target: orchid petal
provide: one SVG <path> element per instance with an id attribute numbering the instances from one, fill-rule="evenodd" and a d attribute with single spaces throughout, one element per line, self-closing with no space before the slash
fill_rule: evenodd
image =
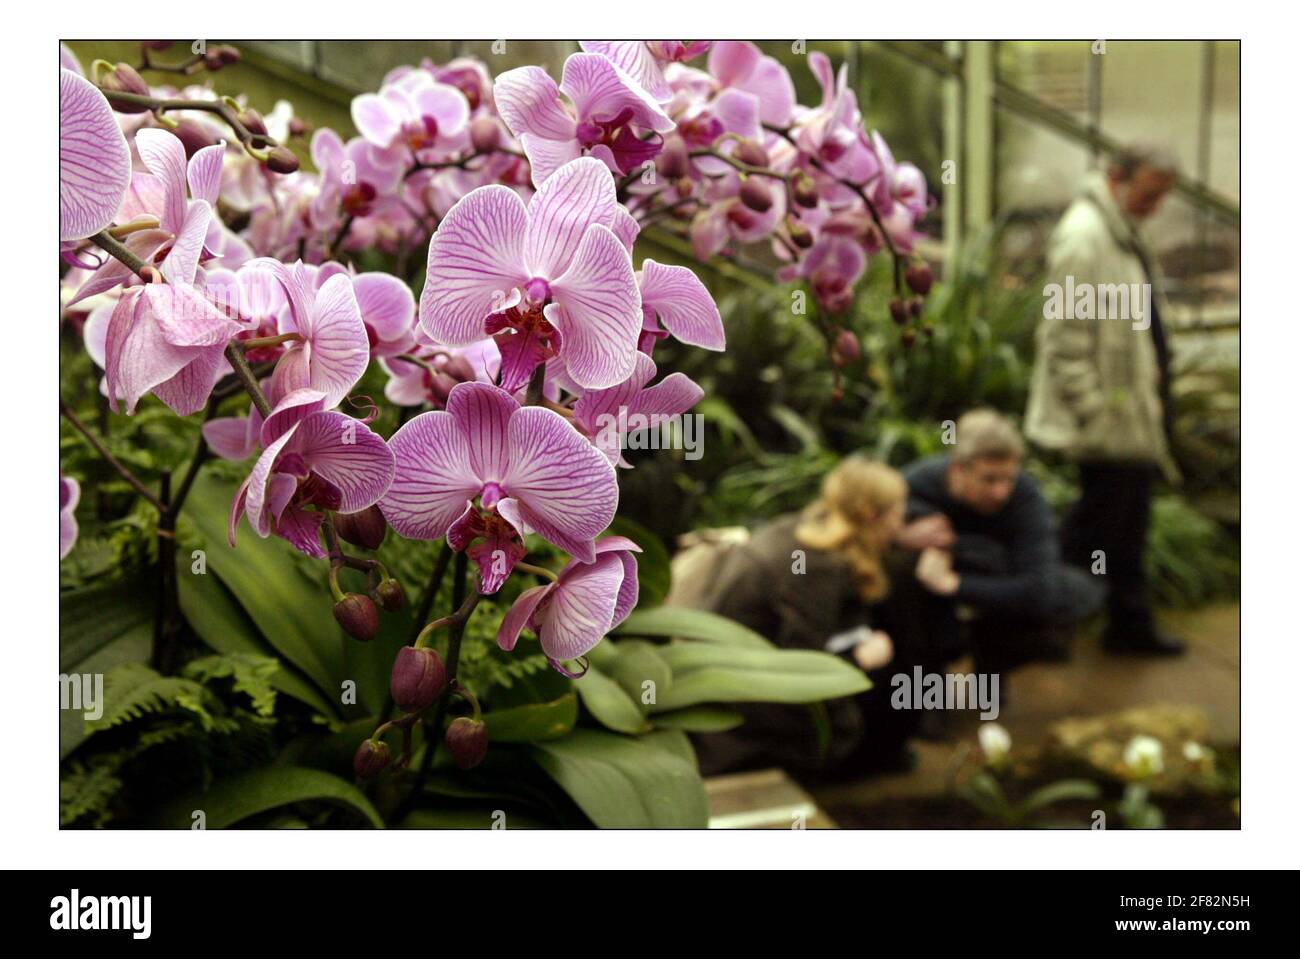
<path id="1" fill-rule="evenodd" d="M 393 479 L 395 468 L 394 456 L 382 439 L 360 421 L 337 411 L 311 413 L 302 422 L 295 435 L 293 449 L 302 456 L 312 471 L 338 488 L 343 497 L 338 512 L 349 513 L 356 512 L 375 504 L 387 490 Z"/>
<path id="2" fill-rule="evenodd" d="M 612 120 L 625 110 L 632 110 L 631 122 L 662 134 L 675 129 L 675 123 L 663 110 L 658 103 L 625 73 L 603 56 L 590 53 L 574 53 L 565 61 L 560 88 L 573 103 L 579 118 L 583 120 Z"/>
<path id="3" fill-rule="evenodd" d="M 586 157 L 570 161 L 548 178 L 531 200 L 528 211 L 529 221 L 524 242 L 524 262 L 532 276 L 552 279 L 565 271 L 591 223 L 611 227 L 618 204 L 614 182 L 604 164 L 594 158 Z"/>
<path id="4" fill-rule="evenodd" d="M 327 280 L 316 294 L 312 314 L 312 329 L 308 337 L 310 346 L 309 365 L 311 387 L 326 394 L 326 407 L 336 406 L 360 379 L 369 364 L 369 343 L 351 280 L 345 275 L 336 275 Z"/>
<path id="5" fill-rule="evenodd" d="M 498 112 L 515 137 L 530 134 L 549 140 L 561 141 L 574 139 L 576 126 L 574 119 L 561 104 L 558 87 L 546 71 L 536 66 L 526 66 L 507 71 L 498 76 L 494 85 L 494 98 Z"/>
<path id="6" fill-rule="evenodd" d="M 662 265 L 651 259 L 644 259 L 639 284 L 643 309 L 656 315 L 668 331 L 681 342 L 717 351 L 725 350 L 725 333 L 719 310 L 711 295 L 693 271 L 681 265 Z"/>
<path id="7" fill-rule="evenodd" d="M 61 243 L 91 236 L 112 224 L 131 179 L 131 160 L 129 148 L 115 116 L 104 95 L 91 83 L 74 71 L 61 68 L 59 92 L 59 234 Z"/>
<path id="8" fill-rule="evenodd" d="M 550 283 L 553 297 L 562 308 L 562 315 L 557 317 L 563 340 L 562 350 L 569 373 L 576 382 L 586 388 L 604 388 L 622 381 L 632 372 L 633 358 L 642 325 L 641 302 L 629 254 L 613 232 L 604 226 L 592 225 L 586 232 L 568 270 Z"/>
<path id="9" fill-rule="evenodd" d="M 483 483 L 493 482 L 501 483 L 507 471 L 509 462 L 508 425 L 513 414 L 520 409 L 520 405 L 508 392 L 486 383 L 464 382 L 454 387 L 449 394 L 445 410 L 453 416 L 469 440 L 469 462 L 474 475 Z"/>
<path id="10" fill-rule="evenodd" d="M 165 202 L 161 214 L 161 226 L 165 230 L 176 235 L 181 231 L 186 215 L 187 162 L 184 146 L 178 137 L 166 130 L 157 128 L 146 128 L 138 131 L 135 137 L 135 147 L 150 172 L 159 179 L 164 189 Z"/>
<path id="11" fill-rule="evenodd" d="M 554 590 L 543 616 L 540 637 L 542 649 L 552 660 L 563 661 L 575 659 L 589 651 L 604 637 L 611 627 L 625 571 L 622 561 L 615 555 L 603 555 L 590 564 L 576 568 Z"/>
<path id="12" fill-rule="evenodd" d="M 224 142 L 199 149 L 189 161 L 187 171 L 190 194 L 193 199 L 202 200 L 215 207 L 220 192 L 222 167 L 226 149 Z"/>
<path id="13" fill-rule="evenodd" d="M 395 458 L 395 473 L 392 483 L 380 502 L 381 509 L 390 526 L 400 535 L 409 539 L 429 540 L 441 537 L 464 510 L 466 501 L 479 493 L 483 484 L 471 470 L 469 442 L 455 418 L 446 412 L 434 411 L 416 416 L 401 427 L 389 440 L 389 447 Z"/>
<path id="14" fill-rule="evenodd" d="M 521 592 L 500 623 L 497 635 L 498 647 L 508 652 L 514 649 L 521 631 L 529 625 L 529 621 L 538 606 L 550 591 L 554 588 L 553 584 L 533 587 Z"/>

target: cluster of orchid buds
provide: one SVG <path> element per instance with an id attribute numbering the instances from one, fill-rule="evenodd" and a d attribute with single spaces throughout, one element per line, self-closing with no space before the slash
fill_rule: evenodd
<path id="1" fill-rule="evenodd" d="M 62 54 L 60 232 L 65 316 L 80 325 L 109 406 L 130 414 L 148 393 L 182 416 L 200 412 L 243 390 L 251 402 L 246 416 L 208 418 L 202 430 L 206 451 L 253 464 L 232 503 L 228 535 L 233 548 L 242 517 L 259 537 L 279 536 L 306 555 L 328 560 L 337 622 L 359 641 L 375 637 L 381 609 L 401 609 L 402 588 L 379 561 L 347 554 L 341 542 L 376 550 L 389 527 L 408 540 L 438 540 L 477 565 L 476 587 L 455 613 L 429 624 L 394 663 L 391 693 L 402 717 L 384 722 L 356 753 L 357 775 L 372 776 L 388 763 L 385 730 L 410 732 L 415 721 L 456 694 L 473 708 L 447 729 L 447 747 L 462 767 L 482 760 L 487 740 L 477 701 L 456 679 L 456 649 L 478 596 L 497 593 L 515 571 L 543 580 L 520 594 L 499 625 L 498 644 L 508 651 L 529 630 L 555 669 L 577 678 L 585 656 L 637 603 L 637 543 L 604 533 L 617 512 L 621 450 L 594 428 L 603 413 L 619 411 L 669 418 L 689 411 L 704 392 L 681 372 L 660 376 L 652 355 L 664 337 L 716 352 L 725 348 L 723 322 L 712 297 L 691 268 L 633 257 L 638 236 L 648 225 L 684 236 L 701 260 L 766 245 L 781 262 L 780 280 L 806 282 L 822 312 L 835 371 L 860 359 L 860 341 L 844 319 L 871 253 L 894 256 L 894 314 L 908 333 L 932 278 L 922 264 L 906 268 L 907 300 L 900 277 L 930 203 L 923 176 L 864 128 L 854 92 L 821 52 L 807 56 L 824 94 L 816 107 L 799 105 L 787 69 L 749 42 L 586 42 L 565 62 L 559 84 L 538 66 L 492 74 L 474 58 L 400 68 L 351 104 L 358 137 L 318 128 L 309 142 L 314 171 L 302 170 L 287 142 L 307 129 L 284 101 L 266 115 L 204 87 L 151 88 L 141 76 L 155 70 L 188 76 L 236 61 L 234 48 L 214 46 L 166 66 L 155 59 L 166 43 L 145 43 L 139 65 L 95 63 L 87 77 L 69 51 Z M 387 438 L 341 408 L 373 361 L 387 373 L 386 399 L 420 410 Z M 572 557 L 559 572 L 526 562 L 528 533 Z M 357 272 L 353 257 L 371 249 L 392 256 L 393 272 Z M 337 579 L 344 567 L 367 573 L 367 593 L 343 593 Z M 443 627 L 451 636 L 447 664 L 426 642 Z M 417 306 L 410 287 L 426 244 L 423 291 Z"/>

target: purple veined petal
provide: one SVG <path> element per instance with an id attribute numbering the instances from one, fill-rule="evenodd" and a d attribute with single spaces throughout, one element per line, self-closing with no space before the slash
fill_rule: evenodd
<path id="1" fill-rule="evenodd" d="M 75 516 L 75 509 L 79 501 L 80 489 L 78 481 L 74 478 L 60 475 L 60 503 L 59 556 L 60 560 L 66 557 L 75 544 L 78 534 L 78 526 Z"/>
<path id="2" fill-rule="evenodd" d="M 657 384 L 641 391 L 636 398 L 635 412 L 648 416 L 652 425 L 656 425 L 660 419 L 678 416 L 692 409 L 704 396 L 704 390 L 688 376 L 680 372 L 673 372 Z"/>
<path id="3" fill-rule="evenodd" d="M 358 420 L 336 411 L 311 413 L 302 422 L 295 435 L 292 448 L 302 456 L 312 470 L 341 490 L 342 498 L 338 511 L 348 513 L 359 511 L 376 503 L 388 489 L 394 476 L 395 464 L 394 456 L 382 439 Z"/>
<path id="4" fill-rule="evenodd" d="M 784 127 L 790 122 L 796 101 L 794 86 L 787 70 L 780 62 L 769 56 L 764 56 L 748 79 L 736 86 L 757 96 L 760 106 L 760 117 L 763 123 Z"/>
<path id="5" fill-rule="evenodd" d="M 161 227 L 171 233 L 176 234 L 181 231 L 186 215 L 187 191 L 187 163 L 185 149 L 179 138 L 167 130 L 156 128 L 146 128 L 138 131 L 135 137 L 135 147 L 150 172 L 159 179 L 164 188 L 165 200 L 161 215 Z"/>
<path id="6" fill-rule="evenodd" d="M 641 299 L 628 253 L 616 236 L 606 227 L 595 225 L 588 229 L 567 271 L 550 283 L 554 301 L 562 307 L 562 314 L 556 314 L 562 338 L 562 350 L 569 374 L 578 384 L 588 389 L 605 388 L 621 382 L 632 372 L 633 360 L 642 326 Z"/>
<path id="7" fill-rule="evenodd" d="M 202 425 L 201 431 L 204 439 L 210 449 L 220 458 L 237 461 L 245 459 L 253 454 L 259 447 L 258 438 L 262 419 L 254 406 L 247 417 L 224 417 L 212 419 Z"/>
<path id="8" fill-rule="evenodd" d="M 389 524 L 400 535 L 408 539 L 429 540 L 440 538 L 464 511 L 466 502 L 479 494 L 483 484 L 472 472 L 468 440 L 454 418 L 445 411 L 421 413 L 403 425 L 390 439 L 389 446 L 395 458 L 395 474 L 389 489 L 380 501 L 381 510 Z"/>
<path id="9" fill-rule="evenodd" d="M 162 334 L 171 345 L 185 347 L 222 347 L 243 328 L 216 309 L 198 289 L 193 286 L 149 283 L 143 287 L 143 294 Z"/>
<path id="10" fill-rule="evenodd" d="M 624 577 L 616 604 L 611 629 L 623 622 L 635 606 L 639 597 L 639 586 L 637 561 L 633 553 L 640 553 L 641 549 L 636 543 L 625 537 L 617 536 L 609 536 L 601 539 L 594 545 L 597 555 L 613 552 L 620 557 L 624 566 Z"/>
<path id="11" fill-rule="evenodd" d="M 161 181 L 152 174 L 138 171 L 132 173 L 129 185 L 115 219 L 120 224 L 128 223 L 138 218 L 148 217 L 152 219 L 159 218 L 166 202 L 166 191 Z"/>
<path id="12" fill-rule="evenodd" d="M 106 343 L 109 325 L 117 302 L 105 302 L 91 311 L 83 324 L 82 334 L 87 353 L 98 368 L 104 369 L 106 365 Z"/>
<path id="13" fill-rule="evenodd" d="M 520 144 L 529 162 L 532 182 L 535 188 L 539 188 L 560 168 L 583 155 L 582 148 L 576 139 L 572 137 L 564 140 L 553 140 L 530 134 L 521 134 L 519 138 Z"/>
<path id="14" fill-rule="evenodd" d="M 675 129 L 675 122 L 663 111 L 658 102 L 608 59 L 598 54 L 575 53 L 565 61 L 560 89 L 573 103 L 580 120 L 612 120 L 625 110 L 632 110 L 631 122 L 638 126 L 648 128 L 662 134 Z"/>
<path id="15" fill-rule="evenodd" d="M 102 93 L 81 75 L 61 68 L 59 94 L 59 233 L 61 242 L 79 240 L 94 234 L 110 225 L 122 202 L 131 178 L 130 150 L 111 108 Z"/>
<path id="16" fill-rule="evenodd" d="M 510 452 L 509 469 L 502 484 L 513 503 L 503 500 L 497 505 L 501 515 L 518 528 L 516 520 L 580 560 L 589 562 L 594 555 L 592 540 L 611 523 L 618 503 L 618 486 L 609 460 L 557 413 L 541 407 L 523 407 L 511 417 L 508 433 Z"/>
<path id="17" fill-rule="evenodd" d="M 634 244 L 640 232 L 640 223 L 620 204 L 616 208 L 611 228 L 631 256 Z"/>
<path id="18" fill-rule="evenodd" d="M 224 142 L 199 149 L 190 159 L 187 168 L 187 176 L 191 198 L 202 200 L 215 207 L 220 191 L 222 166 L 226 150 Z"/>
<path id="19" fill-rule="evenodd" d="M 710 50 L 707 62 L 707 70 L 724 86 L 732 86 L 743 82 L 754 71 L 762 57 L 761 51 L 753 42 L 745 41 L 724 40 L 716 42 Z"/>
<path id="20" fill-rule="evenodd" d="M 400 132 L 401 117 L 392 103 L 379 95 L 368 93 L 354 98 L 351 105 L 351 116 L 358 131 L 370 142 L 380 147 L 388 147 Z"/>
<path id="21" fill-rule="evenodd" d="M 558 87 L 546 71 L 536 66 L 526 66 L 504 72 L 497 77 L 494 86 L 494 99 L 498 112 L 512 133 L 517 137 L 529 134 L 549 140 L 563 141 L 574 139 L 576 124 L 571 114 L 565 109 L 560 100 Z"/>
<path id="22" fill-rule="evenodd" d="M 620 383 L 608 388 L 588 391 L 581 396 L 574 405 L 574 419 L 588 434 L 595 435 L 610 421 L 602 418 L 611 416 L 618 420 L 620 409 L 631 412 L 636 405 L 636 399 L 644 387 L 656 374 L 656 366 L 651 358 L 643 352 L 637 351 L 634 368 L 630 376 Z"/>
<path id="23" fill-rule="evenodd" d="M 290 393 L 282 398 L 275 406 L 260 428 L 260 444 L 265 447 L 288 431 L 307 416 L 324 409 L 325 394 L 309 389 L 302 389 Z"/>
<path id="24" fill-rule="evenodd" d="M 691 223 L 690 234 L 693 252 L 698 260 L 705 261 L 722 251 L 728 242 L 729 233 L 725 216 L 725 208 L 720 204 L 714 204 L 696 214 Z"/>
<path id="25" fill-rule="evenodd" d="M 190 361 L 173 376 L 154 387 L 153 394 L 178 415 L 186 416 L 199 411 L 205 407 L 213 389 L 223 373 L 230 371 L 220 348 L 193 349 L 194 354 Z"/>
<path id="26" fill-rule="evenodd" d="M 312 330 L 313 310 L 315 292 L 299 263 L 291 267 L 272 258 L 260 257 L 246 263 L 240 273 L 250 270 L 270 273 L 278 282 L 287 300 L 293 323 L 292 331 L 301 333 L 309 337 Z"/>
<path id="27" fill-rule="evenodd" d="M 821 51 L 811 51 L 808 56 L 809 67 L 816 78 L 822 90 L 822 108 L 829 107 L 835 97 L 836 89 L 834 71 L 829 57 Z"/>
<path id="28" fill-rule="evenodd" d="M 327 554 L 320 544 L 319 532 L 325 516 L 319 511 L 300 509 L 291 507 L 277 518 L 275 532 L 301 552 L 314 558 L 325 558 Z"/>
<path id="29" fill-rule="evenodd" d="M 597 558 L 593 563 L 575 568 L 562 582 L 557 584 L 541 617 L 540 639 L 542 648 L 549 658 L 561 662 L 578 658 L 598 644 L 611 627 L 622 581 L 625 575 L 624 565 L 618 556 L 606 554 Z"/>
<path id="30" fill-rule="evenodd" d="M 420 303 L 420 322 L 425 331 L 437 341 L 449 346 L 466 346 L 483 338 L 486 316 L 500 309 L 515 290 L 528 279 L 523 266 L 523 238 L 529 221 L 523 202 L 515 192 L 501 185 L 487 185 L 464 196 L 449 211 L 429 245 L 428 274 Z"/>
<path id="31" fill-rule="evenodd" d="M 497 635 L 498 647 L 508 652 L 514 649 L 521 631 L 529 626 L 529 621 L 537 607 L 554 588 L 553 584 L 533 587 L 521 592 L 500 623 Z"/>
<path id="32" fill-rule="evenodd" d="M 313 310 L 313 328 L 309 336 L 309 367 L 311 387 L 326 394 L 325 406 L 336 406 L 360 379 L 369 363 L 369 343 L 350 277 L 337 275 L 328 279 L 316 294 Z"/>
<path id="33" fill-rule="evenodd" d="M 526 555 L 526 550 L 519 538 L 506 527 L 497 526 L 484 538 L 468 547 L 467 554 L 479 568 L 478 591 L 485 595 L 495 594 L 509 577 L 517 562 Z"/>
<path id="34" fill-rule="evenodd" d="M 77 57 L 64 43 L 60 42 L 59 55 L 59 63 L 61 68 L 69 70 L 78 75 L 84 75 L 84 72 Z"/>
<path id="35" fill-rule="evenodd" d="M 411 330 L 415 320 L 415 302 L 409 286 L 397 277 L 381 272 L 367 272 L 352 278 L 353 288 L 363 322 L 374 331 L 380 341 L 389 341 L 397 339 Z"/>
<path id="36" fill-rule="evenodd" d="M 412 94 L 411 100 L 421 116 L 431 117 L 436 121 L 439 137 L 454 137 L 465 128 L 469 117 L 469 105 L 463 93 L 457 88 L 446 83 L 434 82 Z"/>
<path id="37" fill-rule="evenodd" d="M 672 99 L 672 91 L 666 82 L 661 68 L 644 41 L 580 41 L 582 51 L 604 56 L 617 66 L 658 102 L 662 103 Z"/>
<path id="38" fill-rule="evenodd" d="M 276 363 L 269 380 L 267 400 L 276 405 L 284 398 L 296 392 L 312 391 L 310 361 L 310 344 L 298 343 L 285 352 Z"/>
<path id="39" fill-rule="evenodd" d="M 651 259 L 644 259 L 639 279 L 642 307 L 658 316 L 664 327 L 681 342 L 717 351 L 725 350 L 725 332 L 719 311 L 711 295 L 693 271 L 681 265 L 662 265 Z"/>
<path id="40" fill-rule="evenodd" d="M 501 483 L 508 470 L 509 459 L 508 428 L 510 419 L 521 406 L 509 393 L 488 383 L 464 382 L 453 387 L 447 399 L 446 410 L 456 421 L 469 441 L 470 468 L 482 483 Z"/>
<path id="41" fill-rule="evenodd" d="M 286 473 L 273 471 L 268 484 L 265 511 L 273 524 L 278 522 L 295 495 L 299 484 L 298 477 Z"/>
<path id="42" fill-rule="evenodd" d="M 590 224 L 611 227 L 618 204 L 614 182 L 604 164 L 592 157 L 582 157 L 566 164 L 549 177 L 530 201 L 524 244 L 524 262 L 531 276 L 552 279 L 565 272 Z"/>
<path id="43" fill-rule="evenodd" d="M 321 127 L 314 131 L 310 145 L 310 156 L 313 164 L 324 176 L 328 176 L 330 172 L 344 160 L 344 145 L 342 139 L 334 130 L 327 127 Z"/>
<path id="44" fill-rule="evenodd" d="M 731 88 L 721 91 L 709 105 L 712 112 L 722 123 L 727 132 L 732 133 L 761 142 L 763 134 L 760 118 L 761 106 L 757 96 L 745 90 Z"/>
<path id="45" fill-rule="evenodd" d="M 124 400 L 127 414 L 132 414 L 140 398 L 159 384 L 171 379 L 196 357 L 197 348 L 175 346 L 168 342 L 154 318 L 142 289 L 136 288 L 122 296 L 110 322 L 106 343 L 106 375 L 110 405 L 115 408 L 118 396 Z"/>
<path id="46" fill-rule="evenodd" d="M 271 531 L 271 513 L 268 508 L 272 491 L 270 487 L 275 462 L 281 452 L 294 436 L 296 430 L 301 425 L 301 421 L 296 423 L 276 439 L 265 446 L 249 475 L 244 504 L 244 508 L 250 525 L 260 537 L 267 538 Z"/>
<path id="47" fill-rule="evenodd" d="M 169 284 L 193 284 L 212 215 L 211 207 L 204 201 L 198 200 L 190 204 L 172 247 L 159 266 L 159 271 Z"/>

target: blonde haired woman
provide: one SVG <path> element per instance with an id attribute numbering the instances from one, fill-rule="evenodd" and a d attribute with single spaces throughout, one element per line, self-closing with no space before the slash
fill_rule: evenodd
<path id="1" fill-rule="evenodd" d="M 914 724 L 911 715 L 889 709 L 888 673 L 910 669 L 926 642 L 925 603 L 893 602 L 886 553 L 904 521 L 907 485 L 898 471 L 859 455 L 846 458 L 824 478 L 818 498 L 800 512 L 783 516 L 757 529 L 748 541 L 727 551 L 700 605 L 750 627 L 781 648 L 824 650 L 848 656 L 874 679 L 875 688 L 864 695 L 828 702 L 832 736 L 826 755 L 822 756 L 812 712 L 805 707 L 758 705 L 745 707 L 746 724 L 728 733 L 697 736 L 702 767 L 708 772 L 776 765 L 795 771 L 853 773 L 896 764 Z M 924 588 L 937 592 L 940 571 L 917 569 L 917 576 Z M 904 591 L 915 592 L 915 581 L 903 568 Z"/>

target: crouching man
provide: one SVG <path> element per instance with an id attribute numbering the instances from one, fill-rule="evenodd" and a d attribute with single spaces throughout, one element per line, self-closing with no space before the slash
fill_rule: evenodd
<path id="1" fill-rule="evenodd" d="M 1034 659 L 1060 659 L 1066 657 L 1070 626 L 1097 610 L 1105 591 L 1088 573 L 1063 564 L 1050 508 L 1036 482 L 1021 469 L 1025 446 L 1015 426 L 995 411 L 982 409 L 968 412 L 957 422 L 954 452 L 919 460 L 903 470 L 909 488 L 908 522 L 895 540 L 900 546 L 920 553 L 918 572 L 943 584 L 943 592 L 955 603 L 980 672 L 1003 672 Z"/>

